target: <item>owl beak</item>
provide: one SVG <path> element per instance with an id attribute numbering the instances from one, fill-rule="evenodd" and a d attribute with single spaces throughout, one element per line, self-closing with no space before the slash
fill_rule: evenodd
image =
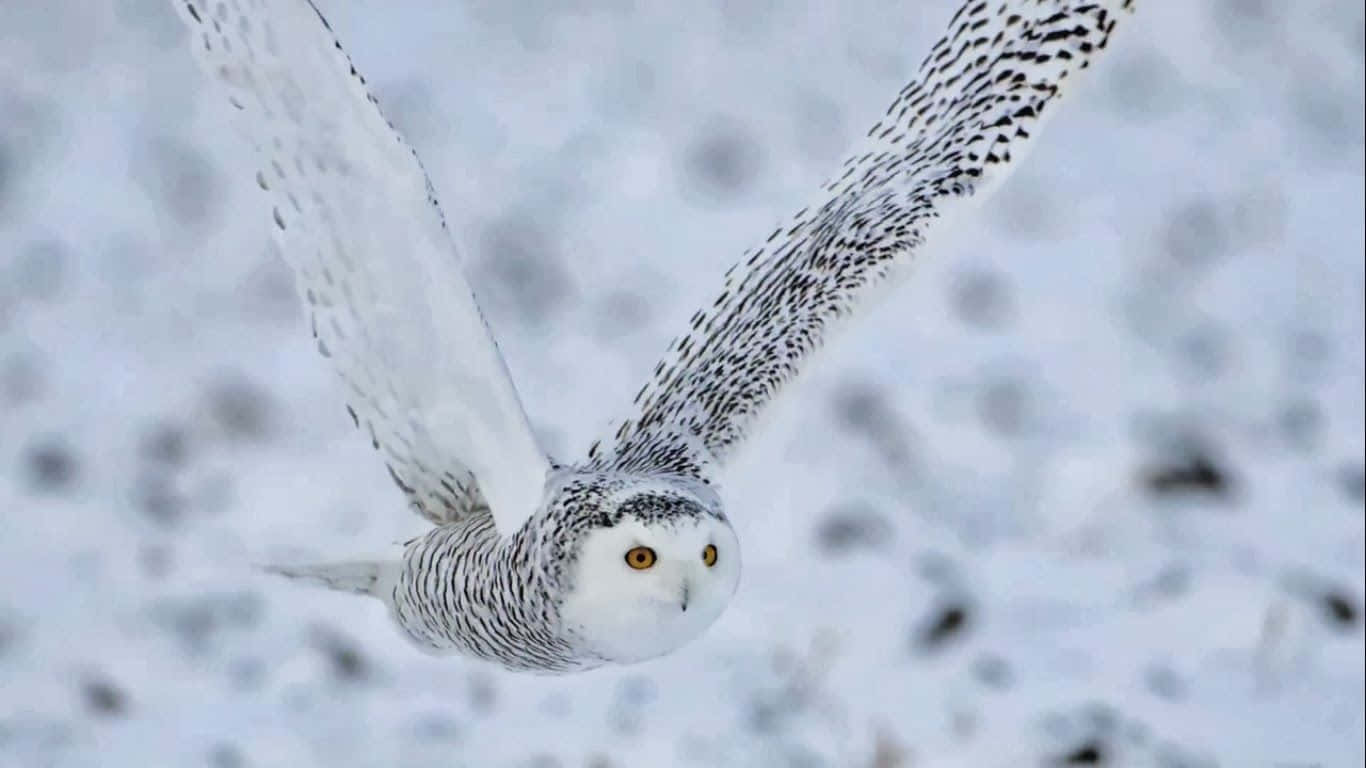
<path id="1" fill-rule="evenodd" d="M 689 595 L 689 583 L 685 580 L 683 584 L 680 605 L 682 612 L 686 612 L 688 607 Z"/>

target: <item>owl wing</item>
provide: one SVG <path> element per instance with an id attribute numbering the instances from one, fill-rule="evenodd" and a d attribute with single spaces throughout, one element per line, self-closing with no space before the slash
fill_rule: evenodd
<path id="1" fill-rule="evenodd" d="M 676 338 L 634 401 L 635 415 L 621 423 L 610 439 L 592 444 L 588 465 L 602 469 L 675 472 L 707 479 L 738 445 L 763 407 L 795 376 L 830 328 L 853 312 L 926 248 L 936 223 L 970 200 L 982 200 L 1003 180 L 1057 104 L 1072 77 L 1104 49 L 1122 11 L 1131 10 L 1132 0 L 966 0 L 907 86 L 868 133 L 863 146 L 845 162 L 841 173 L 825 185 L 822 205 L 801 210 L 727 272 L 723 288 L 712 303 L 694 314 L 686 334 Z"/>
<path id="2" fill-rule="evenodd" d="M 466 280 L 430 183 L 417 157 L 383 115 L 326 22 L 309 0 L 232 0 L 228 2 L 173 1 L 191 32 L 192 45 L 204 71 L 222 85 L 260 159 L 256 182 L 271 200 L 271 227 L 309 313 L 317 347 L 345 384 L 351 418 L 383 455 L 393 477 L 425 516 L 439 523 L 488 507 L 502 533 L 516 531 L 541 503 L 549 462 L 533 435 L 510 376 Z"/>

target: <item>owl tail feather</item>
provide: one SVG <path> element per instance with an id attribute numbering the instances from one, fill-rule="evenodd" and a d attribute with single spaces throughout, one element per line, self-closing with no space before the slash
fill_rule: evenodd
<path id="1" fill-rule="evenodd" d="M 286 578 L 340 591 L 373 596 L 383 599 L 388 599 L 397 575 L 400 563 L 387 561 L 350 561 L 307 565 L 265 565 L 263 570 Z"/>

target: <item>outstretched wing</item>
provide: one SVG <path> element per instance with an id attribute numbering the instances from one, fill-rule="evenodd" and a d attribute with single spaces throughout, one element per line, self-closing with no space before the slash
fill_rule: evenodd
<path id="1" fill-rule="evenodd" d="M 915 77 L 868 133 L 865 145 L 844 164 L 842 173 L 824 187 L 830 195 L 824 205 L 800 211 L 727 273 L 724 287 L 715 300 L 692 317 L 689 332 L 675 340 L 635 399 L 638 414 L 620 424 L 610 442 L 593 444 L 588 465 L 601 469 L 686 473 L 706 479 L 739 442 L 758 413 L 796 373 L 835 322 L 857 309 L 868 293 L 924 249 L 933 224 L 965 201 L 985 199 L 1054 109 L 1073 73 L 1084 68 L 1106 45 L 1121 11 L 1131 10 L 1132 0 L 967 0 L 952 18 L 947 34 L 932 48 Z"/>
<path id="2" fill-rule="evenodd" d="M 385 118 L 320 13 L 308 0 L 173 0 L 191 32 L 192 44 L 205 72 L 222 84 L 261 160 L 255 181 L 271 197 L 270 224 L 309 312 L 320 352 L 331 361 L 347 388 L 350 415 L 383 454 L 394 478 L 426 516 L 438 523 L 480 509 L 487 503 L 501 533 L 515 531 L 540 505 L 549 463 L 533 435 L 503 361 L 466 280 L 428 180 L 416 156 Z"/>

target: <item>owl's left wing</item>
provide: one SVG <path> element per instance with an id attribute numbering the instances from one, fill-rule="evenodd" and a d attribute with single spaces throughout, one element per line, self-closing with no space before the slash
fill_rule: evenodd
<path id="1" fill-rule="evenodd" d="M 936 223 L 970 200 L 981 200 L 1003 180 L 1071 82 L 1070 78 L 1104 49 L 1122 11 L 1131 10 L 1132 0 L 965 0 L 911 82 L 868 133 L 864 147 L 845 163 L 842 174 L 824 187 L 829 196 L 821 206 L 800 211 L 727 273 L 724 288 L 712 303 L 693 315 L 688 332 L 675 340 L 635 399 L 638 414 L 622 422 L 610 440 L 592 444 L 588 464 L 593 468 L 686 474 L 708 480 L 740 441 L 761 409 L 793 378 L 832 326 L 865 303 L 871 291 L 927 248 Z"/>
<path id="2" fill-rule="evenodd" d="M 191 43 L 205 72 L 222 85 L 260 159 L 256 181 L 273 202 L 271 227 L 309 314 L 319 348 L 344 383 L 351 416 L 381 452 L 397 483 L 428 518 L 439 523 L 465 514 L 483 514 L 485 501 L 501 533 L 515 532 L 539 507 L 550 465 L 533 434 L 503 360 L 476 303 L 427 178 L 415 154 L 382 115 L 364 82 L 310 0 L 172 0 L 191 33 Z"/>

